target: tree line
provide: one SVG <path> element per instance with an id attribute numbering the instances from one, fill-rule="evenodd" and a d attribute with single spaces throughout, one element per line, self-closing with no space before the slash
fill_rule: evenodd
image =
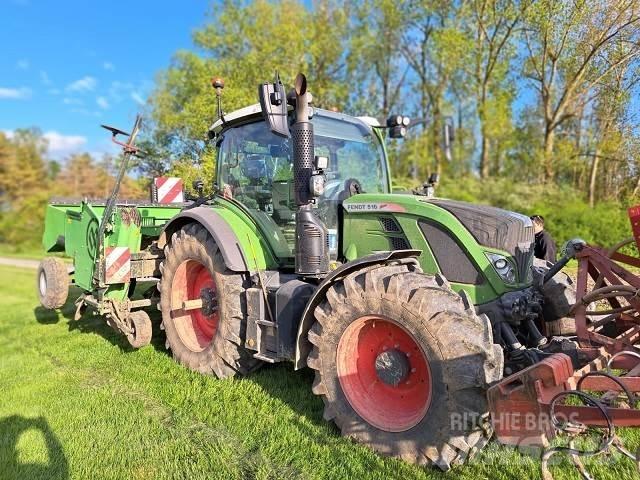
<path id="1" fill-rule="evenodd" d="M 519 182 L 566 185 L 576 188 L 592 206 L 597 200 L 619 200 L 637 195 L 640 185 L 639 155 L 640 147 L 638 84 L 640 77 L 640 2 L 634 0 L 381 0 L 349 1 L 315 0 L 310 8 L 298 0 L 266 1 L 227 0 L 213 7 L 204 24 L 193 33 L 194 49 L 177 52 L 169 68 L 160 73 L 152 99 L 148 139 L 156 153 L 141 166 L 142 171 L 154 173 L 174 169 L 189 174 L 193 165 L 203 165 L 212 172 L 212 151 L 202 140 L 215 116 L 215 94 L 208 81 L 213 75 L 225 78 L 224 107 L 228 111 L 257 102 L 257 83 L 270 80 L 275 69 L 289 85 L 299 70 L 307 73 L 316 106 L 383 118 L 400 112 L 426 121 L 411 131 L 405 142 L 392 145 L 393 168 L 396 179 L 423 180 L 432 171 L 452 176 L 505 177 Z M 447 118 L 455 124 L 458 133 L 452 162 L 446 160 L 442 143 L 442 127 Z"/>
<path id="2" fill-rule="evenodd" d="M 15 246 L 21 243 L 36 245 L 40 240 L 42 234 L 46 204 L 51 198 L 66 199 L 103 199 L 109 196 L 115 182 L 116 158 L 106 155 L 100 161 L 85 153 L 72 155 L 63 162 L 47 158 L 47 141 L 38 129 L 18 129 L 9 136 L 0 131 L 0 242 Z M 122 197 L 136 199 L 148 198 L 149 194 L 144 181 L 126 177 L 121 186 Z"/>
<path id="3" fill-rule="evenodd" d="M 633 0 L 377 0 L 350 1 L 316 0 L 310 3 L 299 0 L 213 1 L 209 13 L 193 34 L 193 48 L 176 52 L 168 67 L 159 73 L 149 103 L 141 146 L 145 154 L 123 186 L 121 197 L 146 198 L 152 177 L 167 174 L 183 177 L 188 187 L 193 179 L 202 178 L 210 188 L 215 169 L 215 148 L 205 141 L 208 128 L 216 118 L 216 99 L 210 78 L 224 77 L 223 105 L 225 113 L 257 102 L 257 84 L 272 80 L 276 69 L 289 88 L 298 71 L 306 73 L 316 106 L 383 119 L 399 112 L 417 120 L 404 141 L 389 141 L 392 174 L 398 186 L 412 187 L 433 172 L 443 173 L 442 195 L 465 200 L 483 202 L 528 213 L 547 213 L 562 240 L 578 234 L 608 245 L 628 231 L 623 207 L 632 203 L 640 191 L 640 2 Z M 82 153 L 57 162 L 46 157 L 46 141 L 37 129 L 15 131 L 10 138 L 0 132 L 0 242 L 38 242 L 47 200 L 51 197 L 105 198 L 111 189 L 118 159 L 106 155 L 101 160 Z M 444 122 L 452 122 L 457 129 L 450 161 L 443 150 L 442 134 Z M 578 218 L 582 226 L 574 230 Z"/>

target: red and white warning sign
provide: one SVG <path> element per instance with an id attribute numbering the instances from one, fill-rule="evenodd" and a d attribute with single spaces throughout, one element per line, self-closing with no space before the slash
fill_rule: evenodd
<path id="1" fill-rule="evenodd" d="M 130 281 L 131 271 L 131 255 L 128 247 L 107 247 L 105 250 L 105 284 L 110 284 L 127 283 Z"/>
<path id="2" fill-rule="evenodd" d="M 182 179 L 177 177 L 156 177 L 154 180 L 154 184 L 156 192 L 154 200 L 158 203 L 163 204 L 176 203 L 180 203 L 184 202 L 183 185 Z"/>

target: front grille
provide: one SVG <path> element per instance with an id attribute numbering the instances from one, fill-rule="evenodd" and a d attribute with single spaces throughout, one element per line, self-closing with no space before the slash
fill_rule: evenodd
<path id="1" fill-rule="evenodd" d="M 455 238 L 450 232 L 440 225 L 426 221 L 420 221 L 419 225 L 441 272 L 449 281 L 460 283 L 478 285 L 482 284 L 484 280 L 481 272 Z"/>
<path id="2" fill-rule="evenodd" d="M 519 282 L 526 283 L 532 281 L 532 272 L 531 270 L 533 261 L 534 253 L 533 245 L 525 242 L 522 242 L 516 247 L 514 257 L 518 274 Z"/>

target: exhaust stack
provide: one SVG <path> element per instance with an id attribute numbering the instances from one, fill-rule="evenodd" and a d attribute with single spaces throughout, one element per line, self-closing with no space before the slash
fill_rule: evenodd
<path id="1" fill-rule="evenodd" d="M 295 121 L 290 129 L 293 147 L 293 162 L 295 199 L 297 207 L 296 216 L 295 267 L 297 274 L 309 276 L 322 276 L 329 272 L 329 258 L 328 231 L 322 220 L 318 217 L 312 207 L 314 201 L 310 187 L 310 182 L 315 168 L 314 133 L 313 124 L 309 121 L 310 113 L 311 94 L 307 91 L 307 84 L 306 77 L 300 73 L 295 79 Z"/>

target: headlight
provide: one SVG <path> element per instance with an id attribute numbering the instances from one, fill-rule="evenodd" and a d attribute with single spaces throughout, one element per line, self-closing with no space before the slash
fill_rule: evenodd
<path id="1" fill-rule="evenodd" d="M 487 256 L 492 264 L 496 272 L 504 282 L 511 284 L 516 284 L 516 275 L 515 270 L 511 262 L 507 260 L 505 256 L 497 254 L 491 253 L 487 253 Z"/>

